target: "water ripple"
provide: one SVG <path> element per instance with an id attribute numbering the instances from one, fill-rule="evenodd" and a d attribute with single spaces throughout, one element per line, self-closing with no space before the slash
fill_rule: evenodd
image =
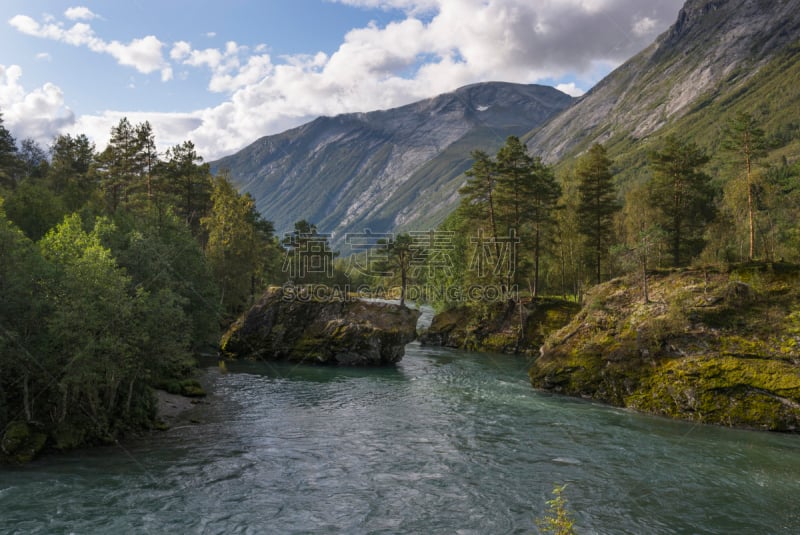
<path id="1" fill-rule="evenodd" d="M 531 533 L 555 484 L 568 483 L 565 495 L 583 533 L 798 533 L 800 521 L 794 498 L 800 491 L 800 444 L 797 437 L 744 432 L 650 418 L 592 403 L 535 393 L 527 384 L 524 360 L 501 356 L 469 354 L 409 344 L 406 358 L 393 369 L 349 370 L 252 363 L 234 364 L 227 375 L 209 374 L 215 402 L 199 407 L 202 422 L 125 444 L 125 449 L 107 448 L 48 457 L 29 466 L 0 468 L 0 532 L 19 533 L 189 533 Z"/>

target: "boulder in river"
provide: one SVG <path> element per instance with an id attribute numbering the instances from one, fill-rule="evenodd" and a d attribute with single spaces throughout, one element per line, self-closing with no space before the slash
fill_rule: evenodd
<path id="1" fill-rule="evenodd" d="M 415 339 L 419 311 L 395 304 L 351 299 L 341 296 L 312 297 L 302 293 L 299 288 L 270 287 L 255 305 L 235 322 L 223 336 L 220 349 L 225 357 L 355 366 L 393 364 L 403 358 L 405 345 Z"/>

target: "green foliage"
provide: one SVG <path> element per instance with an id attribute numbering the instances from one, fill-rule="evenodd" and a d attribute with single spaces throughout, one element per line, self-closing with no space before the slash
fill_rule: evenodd
<path id="1" fill-rule="evenodd" d="M 537 526 L 542 533 L 557 535 L 572 535 L 575 533 L 574 528 L 574 522 L 568 509 L 566 500 L 562 494 L 568 485 L 565 484 L 560 486 L 556 485 L 552 492 L 553 498 L 546 501 L 546 505 L 550 508 L 544 516 L 536 520 Z"/>
<path id="2" fill-rule="evenodd" d="M 260 223 L 262 221 L 249 194 L 239 194 L 225 176 L 216 176 L 213 181 L 213 189 L 211 195 L 212 208 L 208 216 L 204 217 L 201 222 L 208 235 L 206 254 L 211 271 L 220 289 L 220 302 L 225 311 L 232 315 L 239 315 L 260 289 L 257 285 L 266 268 L 265 260 L 268 256 L 277 254 L 275 242 L 271 233 L 271 226 Z"/>
<path id="3" fill-rule="evenodd" d="M 284 236 L 281 244 L 285 251 L 285 255 L 281 267 L 282 274 L 291 282 L 301 284 L 331 284 L 335 282 L 336 274 L 334 268 L 334 260 L 339 254 L 331 249 L 330 235 L 318 232 L 317 225 L 304 219 L 295 222 L 293 232 Z"/>
<path id="4" fill-rule="evenodd" d="M 0 113 L 0 187 L 11 189 L 15 187 L 20 165 L 17 153 L 16 141 L 9 131 L 4 127 L 3 122 L 2 113 Z"/>
<path id="5" fill-rule="evenodd" d="M 68 212 L 77 211 L 87 202 L 95 189 L 94 163 L 95 159 L 95 147 L 85 135 L 72 136 L 68 134 L 57 136 L 50 148 L 51 160 L 45 182 L 48 188 L 53 194 L 57 195 Z"/>
<path id="6" fill-rule="evenodd" d="M 522 251 L 528 250 L 532 255 L 533 284 L 532 292 L 534 296 L 538 293 L 540 269 L 540 261 L 543 251 L 547 232 L 551 229 L 556 205 L 561 194 L 561 187 L 556 181 L 552 169 L 543 164 L 540 158 L 534 158 L 528 155 L 526 146 L 515 136 L 510 136 L 497 155 L 497 199 L 501 223 L 510 231 L 514 229 L 522 241 Z M 514 282 L 519 283 L 527 268 L 524 255 L 518 255 L 514 271 Z"/>
<path id="7" fill-rule="evenodd" d="M 744 112 L 739 112 L 728 122 L 723 133 L 722 149 L 733 155 L 738 162 L 738 167 L 745 183 L 746 191 L 749 244 L 748 260 L 754 260 L 756 252 L 755 192 L 754 173 L 754 166 L 757 160 L 764 157 L 766 153 L 765 133 L 758 125 L 757 121 L 751 114 Z"/>
<path id="8" fill-rule="evenodd" d="M 405 233 L 393 237 L 393 239 L 381 241 L 378 245 L 385 248 L 385 258 L 377 262 L 375 268 L 377 271 L 385 273 L 390 280 L 398 281 L 400 286 L 400 293 L 399 298 L 401 307 L 405 305 L 406 293 L 409 282 L 409 278 L 413 275 L 412 270 L 412 266 L 415 254 L 420 256 L 420 251 L 414 247 L 414 243 L 412 238 L 409 234 Z"/>
<path id="9" fill-rule="evenodd" d="M 167 291 L 174 294 L 176 301 L 191 324 L 189 330 L 192 347 L 199 351 L 216 342 L 218 338 L 221 312 L 219 305 L 219 291 L 199 244 L 193 237 L 188 226 L 170 211 L 164 214 L 155 214 L 133 221 L 118 214 L 114 225 L 107 227 L 101 234 L 101 241 L 113 250 L 119 264 L 131 278 L 133 285 L 152 293 Z"/>
<path id="10" fill-rule="evenodd" d="M 216 213 L 211 211 L 211 177 L 189 141 L 168 151 L 168 162 L 159 161 L 150 124 L 133 125 L 124 119 L 113 130 L 110 146 L 99 157 L 86 136 L 61 135 L 52 142 L 50 163 L 36 144 L 26 139 L 18 152 L 10 135 L 6 154 L 0 156 L 8 197 L 3 210 L 0 198 L 0 436 L 8 429 L 30 428 L 38 452 L 41 440 L 58 449 L 114 440 L 126 432 L 153 426 L 155 403 L 151 388 L 176 383 L 184 395 L 202 395 L 202 389 L 189 376 L 195 364 L 191 351 L 204 351 L 217 342 L 225 305 L 238 310 L 277 273 L 281 256 L 271 223 L 259 216 L 250 197 L 238 195 L 224 176 L 216 178 Z M 199 224 L 204 217 L 209 223 L 207 229 Z"/>
<path id="11" fill-rule="evenodd" d="M 84 231 L 79 216 L 72 215 L 45 236 L 40 243 L 44 257 L 56 266 L 58 274 L 48 287 L 56 304 L 47 324 L 50 352 L 46 367 L 57 382 L 58 395 L 49 402 L 56 417 L 49 417 L 52 425 L 83 428 L 84 441 L 110 440 L 130 426 L 145 425 L 152 417 L 152 398 L 147 382 L 188 358 L 188 321 L 175 295 L 167 288 L 151 294 L 141 287 L 134 289 L 129 276 L 118 266 L 109 249 L 101 245 L 100 234 L 106 222 L 98 221 L 91 233 Z"/>
<path id="12" fill-rule="evenodd" d="M 37 356 L 48 342 L 41 325 L 43 318 L 47 317 L 52 306 L 43 290 L 43 282 L 50 277 L 50 270 L 35 245 L 5 217 L 0 197 L 0 296 L 0 396 L 0 430 L 22 414 L 26 421 L 32 419 L 33 411 L 31 404 L 32 395 L 35 391 L 36 377 L 42 376 L 42 368 Z"/>
<path id="13" fill-rule="evenodd" d="M 455 232 L 459 244 L 453 243 L 456 256 L 465 255 L 458 261 L 459 267 L 469 272 L 458 277 L 460 282 L 468 284 L 491 285 L 506 288 L 518 287 L 527 276 L 532 295 L 538 294 L 540 283 L 540 265 L 548 244 L 554 241 L 556 206 L 562 191 L 551 169 L 540 160 L 529 155 L 527 149 L 516 136 L 509 136 L 494 158 L 479 150 L 472 151 L 473 165 L 466 173 L 468 181 L 460 190 L 462 198 L 456 215 L 451 217 L 439 230 L 446 232 Z"/>
<path id="14" fill-rule="evenodd" d="M 211 176 L 208 164 L 202 164 L 202 158 L 196 152 L 194 145 L 190 140 L 169 149 L 166 154 L 167 160 L 158 167 L 159 183 L 158 190 L 168 203 L 174 205 L 176 213 L 187 222 L 195 235 L 200 235 L 201 227 L 201 218 L 209 212 L 211 205 L 211 191 L 212 187 Z"/>
<path id="15" fill-rule="evenodd" d="M 579 232 L 585 237 L 587 247 L 590 253 L 596 284 L 602 281 L 602 263 L 607 255 L 613 239 L 613 215 L 620 210 L 611 169 L 612 163 L 602 145 L 596 144 L 589 149 L 588 153 L 579 159 L 576 165 L 576 175 L 578 182 L 579 203 L 577 209 L 579 217 Z"/>
<path id="16" fill-rule="evenodd" d="M 35 241 L 44 236 L 47 231 L 62 220 L 67 211 L 61 198 L 50 189 L 40 182 L 27 179 L 17 186 L 13 194 L 5 204 L 6 214 L 30 238 Z"/>
<path id="17" fill-rule="evenodd" d="M 657 214 L 655 221 L 664 232 L 672 257 L 671 266 L 681 266 L 701 252 L 705 244 L 704 239 L 705 226 L 714 218 L 714 200 L 715 192 L 711 185 L 711 177 L 700 170 L 710 159 L 694 142 L 683 142 L 671 135 L 664 139 L 661 151 L 651 151 L 649 156 L 653 177 L 648 186 L 649 193 L 648 202 Z"/>

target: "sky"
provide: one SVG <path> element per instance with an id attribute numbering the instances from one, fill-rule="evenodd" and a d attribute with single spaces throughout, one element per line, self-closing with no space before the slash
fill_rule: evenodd
<path id="1" fill-rule="evenodd" d="M 46 149 L 57 134 L 87 134 L 102 151 L 113 127 L 125 116 L 133 123 L 151 122 L 160 151 L 190 139 L 206 160 L 213 160 L 241 149 L 262 136 L 279 133 L 320 116 L 391 108 L 437 95 L 471 83 L 497 81 L 551 85 L 577 97 L 651 42 L 674 22 L 684 0 L 224 0 L 134 0 L 118 1 L 0 0 L 0 108 L 5 126 L 18 141 L 31 137 Z"/>

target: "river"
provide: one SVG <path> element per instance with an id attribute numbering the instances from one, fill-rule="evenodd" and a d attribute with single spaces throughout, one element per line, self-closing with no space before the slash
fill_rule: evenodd
<path id="1" fill-rule="evenodd" d="M 397 367 L 382 369 L 346 369 L 252 363 L 231 364 L 227 375 L 211 368 L 206 377 L 214 395 L 187 415 L 198 421 L 120 445 L 47 456 L 24 467 L 0 467 L 0 533 L 362 533 L 479 534 L 532 533 L 555 484 L 568 484 L 564 492 L 579 533 L 800 533 L 800 437 L 725 429 L 649 417 L 592 403 L 534 392 L 527 382 L 525 359 L 425 347 L 413 342 Z"/>

